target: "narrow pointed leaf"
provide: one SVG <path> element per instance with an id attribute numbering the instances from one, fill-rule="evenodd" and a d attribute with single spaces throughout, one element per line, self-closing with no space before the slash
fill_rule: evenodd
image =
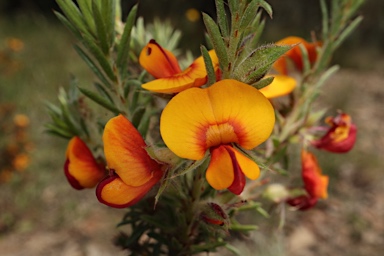
<path id="1" fill-rule="evenodd" d="M 97 94 L 96 93 L 84 88 L 79 87 L 79 90 L 86 96 L 95 102 L 107 109 L 116 114 L 116 115 L 120 113 L 120 111 L 111 103 L 108 100 Z"/>
<path id="2" fill-rule="evenodd" d="M 131 10 L 128 15 L 124 29 L 120 42 L 118 46 L 117 55 L 117 66 L 120 72 L 120 74 L 123 78 L 127 70 L 126 71 L 128 61 L 128 57 L 130 49 L 130 41 L 132 28 L 135 22 L 137 11 L 137 5 L 135 5 Z"/>
<path id="3" fill-rule="evenodd" d="M 254 0 L 253 1 L 249 3 L 244 12 L 244 13 L 241 18 L 240 25 L 240 29 L 245 29 L 257 16 L 257 12 L 259 5 L 258 6 L 258 1 Z"/>
<path id="4" fill-rule="evenodd" d="M 88 50 L 92 53 L 106 74 L 112 81 L 116 81 L 116 77 L 112 69 L 110 64 L 105 55 L 104 55 L 102 51 L 97 45 L 92 38 L 86 35 L 84 35 L 83 40 L 84 45 L 86 46 Z"/>
<path id="5" fill-rule="evenodd" d="M 82 40 L 82 36 L 80 32 L 69 22 L 67 18 L 60 13 L 55 11 L 54 12 L 54 13 L 59 20 L 69 29 L 78 40 Z"/>
<path id="6" fill-rule="evenodd" d="M 107 1 L 101 1 L 101 15 L 103 18 L 104 23 L 105 21 L 105 29 L 107 34 L 106 36 L 108 45 L 112 45 L 115 38 L 115 25 L 116 5 L 116 0 L 109 0 Z"/>
<path id="7" fill-rule="evenodd" d="M 93 34 L 96 34 L 95 22 L 94 22 L 92 10 L 92 0 L 77 0 L 77 2 L 78 4 L 85 21 L 88 26 L 90 30 Z"/>
<path id="8" fill-rule="evenodd" d="M 200 48 L 204 61 L 207 73 L 208 79 L 207 84 L 208 86 L 214 84 L 216 81 L 216 76 L 212 62 L 212 61 L 209 54 L 207 49 L 202 45 Z"/>
<path id="9" fill-rule="evenodd" d="M 260 1 L 259 4 L 268 14 L 270 17 L 271 19 L 273 15 L 273 11 L 271 6 L 265 1 Z"/>
<path id="10" fill-rule="evenodd" d="M 203 19 L 212 43 L 213 45 L 219 60 L 221 70 L 227 69 L 228 67 L 228 58 L 226 50 L 226 47 L 221 35 L 218 27 L 211 17 L 203 12 Z"/>
<path id="11" fill-rule="evenodd" d="M 76 51 L 79 55 L 93 72 L 100 80 L 102 83 L 110 88 L 112 87 L 110 84 L 110 83 L 103 72 L 93 60 L 89 57 L 87 53 L 86 53 L 79 47 L 75 45 L 74 47 Z"/>
<path id="12" fill-rule="evenodd" d="M 98 83 L 94 83 L 95 88 L 96 88 L 99 93 L 99 94 L 103 96 L 103 98 L 107 99 L 112 105 L 114 102 L 108 91 L 100 84 Z"/>
<path id="13" fill-rule="evenodd" d="M 218 24 L 220 28 L 220 30 L 224 38 L 228 37 L 229 34 L 227 20 L 227 16 L 226 11 L 224 5 L 224 1 L 222 0 L 217 0 L 215 1 L 216 5 L 217 15 Z"/>
<path id="14" fill-rule="evenodd" d="M 257 89 L 261 89 L 267 86 L 273 82 L 274 78 L 275 77 L 269 77 L 265 78 L 251 85 Z"/>
<path id="15" fill-rule="evenodd" d="M 270 68 L 273 63 L 287 51 L 292 48 L 289 46 L 281 46 L 270 44 L 272 45 L 266 45 L 258 48 L 252 52 L 238 64 L 233 74 L 234 78 L 245 83 L 254 83 L 261 79 Z"/>
<path id="16" fill-rule="evenodd" d="M 96 24 L 97 37 L 100 48 L 104 54 L 104 55 L 108 55 L 109 51 L 109 41 L 107 37 L 107 33 L 106 22 L 105 17 L 103 17 L 95 2 L 93 2 L 92 7 L 93 12 L 94 16 L 95 26 Z M 109 1 L 104 1 L 107 2 Z"/>
<path id="17" fill-rule="evenodd" d="M 83 33 L 90 35 L 90 34 L 85 23 L 79 10 L 75 4 L 71 1 L 61 0 L 57 0 L 56 2 L 62 10 L 69 21 L 78 29 Z"/>

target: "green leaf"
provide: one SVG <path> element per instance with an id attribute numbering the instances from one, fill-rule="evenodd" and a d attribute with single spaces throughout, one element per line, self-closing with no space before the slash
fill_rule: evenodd
<path id="1" fill-rule="evenodd" d="M 60 13 L 55 11 L 54 12 L 54 13 L 60 21 L 61 22 L 69 29 L 78 40 L 82 40 L 82 36 L 80 32 L 69 22 L 67 18 Z"/>
<path id="2" fill-rule="evenodd" d="M 59 129 L 56 127 L 50 127 L 52 128 L 46 127 L 47 129 L 46 128 L 45 132 L 65 139 L 70 139 L 74 136 L 77 136 L 70 133 L 64 130 Z M 47 126 L 50 124 L 45 125 Z"/>
<path id="3" fill-rule="evenodd" d="M 325 0 L 320 0 L 320 4 L 322 15 L 322 35 L 323 41 L 326 37 L 327 39 L 329 28 L 329 16 L 327 6 Z"/>
<path id="4" fill-rule="evenodd" d="M 254 0 L 250 2 L 246 8 L 241 18 L 240 25 L 239 29 L 245 29 L 257 16 L 257 11 L 259 6 L 258 4 L 258 0 Z"/>
<path id="5" fill-rule="evenodd" d="M 125 77 L 127 72 L 128 56 L 130 49 L 130 40 L 132 28 L 134 24 L 136 18 L 137 10 L 137 5 L 135 5 L 131 10 L 128 15 L 124 29 L 117 51 L 117 67 L 119 70 L 121 77 Z"/>
<path id="6" fill-rule="evenodd" d="M 120 111 L 107 99 L 85 88 L 83 88 L 79 87 L 79 90 L 86 96 L 95 102 L 107 109 L 116 114 L 116 115 L 120 113 Z"/>
<path id="7" fill-rule="evenodd" d="M 209 54 L 207 49 L 202 45 L 200 48 L 204 61 L 208 79 L 207 84 L 208 86 L 214 84 L 216 81 L 216 76 L 211 58 Z"/>
<path id="8" fill-rule="evenodd" d="M 269 77 L 265 78 L 251 85 L 257 89 L 261 89 L 267 86 L 273 82 L 274 78 L 275 77 Z"/>
<path id="9" fill-rule="evenodd" d="M 106 33 L 108 45 L 110 45 L 110 46 L 114 43 L 115 37 L 115 28 L 116 8 L 116 0 L 103 0 L 101 3 L 101 12 L 103 19 L 105 23 Z"/>
<path id="10" fill-rule="evenodd" d="M 113 81 L 117 81 L 116 77 L 112 69 L 110 64 L 100 48 L 97 45 L 92 38 L 87 35 L 83 35 L 83 42 L 89 51 L 93 54 L 95 58 L 103 69 L 107 76 Z"/>
<path id="11" fill-rule="evenodd" d="M 93 72 L 100 80 L 103 84 L 109 88 L 112 88 L 111 84 L 100 69 L 88 55 L 88 54 L 84 52 L 81 48 L 75 45 L 74 47 L 76 51 L 79 55 Z"/>
<path id="12" fill-rule="evenodd" d="M 357 27 L 362 21 L 363 19 L 363 17 L 359 16 L 350 23 L 341 33 L 338 37 L 333 46 L 333 50 L 336 50 L 343 42 Z"/>
<path id="13" fill-rule="evenodd" d="M 265 1 L 260 1 L 259 4 L 268 14 L 270 17 L 271 19 L 273 15 L 273 11 L 271 6 Z"/>
<path id="14" fill-rule="evenodd" d="M 195 161 L 186 168 L 180 171 L 176 172 L 175 173 L 171 178 L 173 179 L 173 178 L 187 174 L 187 173 L 197 169 L 199 167 L 208 159 L 209 155 L 208 150 L 205 155 L 202 159 L 198 160 Z"/>
<path id="15" fill-rule="evenodd" d="M 92 2 L 92 8 L 94 16 L 95 26 L 96 24 L 97 37 L 100 48 L 105 55 L 108 55 L 109 51 L 109 43 L 107 33 L 106 22 L 105 17 L 103 17 L 95 2 Z M 109 1 L 105 1 L 103 2 L 107 2 Z"/>
<path id="16" fill-rule="evenodd" d="M 82 33 L 87 34 L 90 36 L 90 34 L 85 23 L 79 10 L 73 1 L 63 0 L 56 0 L 57 3 L 69 21 L 73 24 L 75 28 L 81 31 Z"/>
<path id="17" fill-rule="evenodd" d="M 228 69 L 228 58 L 226 50 L 226 47 L 221 35 L 218 27 L 211 17 L 203 12 L 203 19 L 212 43 L 213 45 L 219 60 L 221 70 L 223 70 L 223 71 Z"/>
<path id="18" fill-rule="evenodd" d="M 114 102 L 112 98 L 106 89 L 100 84 L 96 82 L 95 81 L 94 85 L 100 95 L 102 95 L 105 99 L 109 100 L 109 101 L 112 105 Z"/>
<path id="19" fill-rule="evenodd" d="M 138 127 L 141 122 L 143 116 L 146 110 L 146 107 L 142 106 L 136 109 L 132 115 L 132 119 L 131 121 L 134 126 L 134 127 Z"/>
<path id="20" fill-rule="evenodd" d="M 220 28 L 221 33 L 225 39 L 226 38 L 227 38 L 229 34 L 227 20 L 227 16 L 226 11 L 224 5 L 224 1 L 222 0 L 217 0 L 215 1 L 216 7 L 218 24 Z"/>
<path id="21" fill-rule="evenodd" d="M 258 229 L 259 227 L 255 225 L 243 225 L 237 224 L 235 225 L 230 225 L 230 230 L 237 231 L 253 231 Z"/>
<path id="22" fill-rule="evenodd" d="M 96 30 L 95 23 L 93 18 L 92 7 L 92 0 L 77 0 L 77 2 L 78 4 L 84 19 L 89 28 L 92 33 L 92 34 L 96 34 Z"/>
<path id="23" fill-rule="evenodd" d="M 267 72 L 275 61 L 291 48 L 291 46 L 282 46 L 271 44 L 269 45 L 265 45 L 258 48 L 252 52 L 241 61 L 236 67 L 233 73 L 233 78 L 248 84 L 252 84 L 256 82 L 262 78 Z"/>

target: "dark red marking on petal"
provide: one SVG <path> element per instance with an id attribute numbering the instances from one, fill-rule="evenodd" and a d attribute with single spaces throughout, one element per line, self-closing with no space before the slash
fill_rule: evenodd
<path id="1" fill-rule="evenodd" d="M 76 179 L 76 178 L 69 173 L 69 166 L 70 162 L 68 158 L 65 162 L 64 167 L 64 172 L 67 179 L 70 185 L 75 189 L 80 190 L 84 189 L 84 187 L 80 185 L 80 184 Z"/>

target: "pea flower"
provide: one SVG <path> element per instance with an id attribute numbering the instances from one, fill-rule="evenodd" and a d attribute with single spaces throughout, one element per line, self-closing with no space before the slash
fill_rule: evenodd
<path id="1" fill-rule="evenodd" d="M 316 61 L 317 57 L 316 47 L 320 45 L 318 42 L 314 43 L 309 43 L 302 38 L 298 37 L 291 36 L 283 39 L 277 42 L 276 41 L 276 45 L 296 45 L 281 57 L 273 64 L 273 68 L 278 74 L 272 75 L 274 78 L 273 82 L 269 85 L 259 90 L 269 99 L 284 96 L 290 93 L 296 88 L 297 82 L 293 77 L 289 76 L 288 67 L 288 60 L 290 60 L 301 73 L 303 68 L 303 64 L 302 55 L 300 49 L 299 44 L 302 44 L 306 49 L 308 53 L 308 57 L 311 65 Z"/>
<path id="2" fill-rule="evenodd" d="M 84 142 L 80 138 L 76 136 L 71 139 L 67 147 L 66 154 L 66 161 L 64 165 L 64 171 L 68 181 L 73 188 L 80 190 L 86 188 L 91 188 L 97 185 L 98 182 L 105 176 L 104 169 L 100 164 L 98 164 L 90 150 Z"/>
<path id="3" fill-rule="evenodd" d="M 274 79 L 271 84 L 262 88 L 259 90 L 266 98 L 271 99 L 287 95 L 291 93 L 295 88 L 297 84 L 296 80 L 292 77 L 286 75 L 277 74 L 273 75 L 267 75 L 266 77 L 274 76 Z"/>
<path id="4" fill-rule="evenodd" d="M 163 111 L 160 122 L 160 130 L 163 140 L 170 150 L 180 157 L 195 160 L 203 159 L 207 150 L 210 150 L 211 156 L 210 162 L 206 172 L 206 179 L 215 190 L 228 189 L 235 194 L 239 194 L 243 191 L 245 184 L 245 176 L 253 180 L 259 177 L 259 166 L 235 148 L 234 144 L 250 150 L 262 143 L 270 136 L 275 122 L 274 110 L 270 102 L 256 89 L 248 85 L 232 79 L 220 81 L 205 89 L 193 88 L 183 91 L 172 98 Z"/>
<path id="5" fill-rule="evenodd" d="M 189 67 L 182 71 L 176 58 L 171 52 L 163 48 L 152 39 L 143 49 L 140 54 L 139 61 L 141 66 L 156 79 L 142 85 L 143 88 L 154 92 L 170 94 L 177 93 L 192 87 L 199 87 L 207 83 L 207 75 L 204 61 L 202 56 L 196 59 Z M 209 52 L 215 71 L 217 71 L 219 66 L 218 59 L 214 50 L 209 51 Z"/>
<path id="6" fill-rule="evenodd" d="M 310 143 L 317 148 L 336 153 L 344 153 L 350 151 L 353 147 L 355 143 L 356 138 L 357 130 L 356 126 L 352 122 L 351 117 L 347 114 L 341 113 L 335 117 L 330 117 L 326 118 L 326 123 L 330 125 L 330 127 L 326 133 L 319 140 L 315 140 Z"/>
<path id="7" fill-rule="evenodd" d="M 318 164 L 316 157 L 311 153 L 302 149 L 301 155 L 302 163 L 302 178 L 304 182 L 304 188 L 307 193 L 306 195 L 302 195 L 297 197 L 288 199 L 287 203 L 298 208 L 300 210 L 304 210 L 308 209 L 312 207 L 317 203 L 318 199 L 327 199 L 327 188 L 329 181 L 329 177 L 321 174 L 322 172 Z"/>
<path id="8" fill-rule="evenodd" d="M 130 122 L 122 114 L 109 120 L 105 127 L 103 136 L 104 150 L 105 156 L 110 174 L 97 185 L 96 194 L 100 202 L 109 206 L 117 208 L 122 208 L 130 206 L 136 203 L 146 195 L 151 189 L 161 178 L 163 174 L 160 164 L 151 158 L 146 151 L 147 146 L 140 134 Z"/>
<path id="9" fill-rule="evenodd" d="M 317 57 L 317 53 L 316 48 L 322 44 L 319 42 L 310 43 L 302 38 L 293 36 L 289 36 L 275 43 L 278 45 L 296 45 L 291 49 L 287 52 L 286 52 L 284 56 L 280 58 L 274 63 L 273 68 L 281 74 L 286 75 L 288 74 L 288 65 L 287 61 L 290 60 L 301 73 L 303 69 L 303 57 L 299 45 L 302 44 L 307 51 L 310 64 L 312 64 L 316 61 Z"/>

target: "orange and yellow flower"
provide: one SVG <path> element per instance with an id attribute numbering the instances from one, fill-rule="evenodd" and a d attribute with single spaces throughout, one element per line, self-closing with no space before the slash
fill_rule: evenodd
<path id="1" fill-rule="evenodd" d="M 293 77 L 289 76 L 288 67 L 288 63 L 290 60 L 301 73 L 303 68 L 303 64 L 302 55 L 300 49 L 299 44 L 301 44 L 305 47 L 307 51 L 310 64 L 313 64 L 316 60 L 317 56 L 316 47 L 320 46 L 320 43 L 317 42 L 313 43 L 309 43 L 303 39 L 299 37 L 290 36 L 283 39 L 277 42 L 276 41 L 276 45 L 296 45 L 287 52 L 274 63 L 273 68 L 278 74 L 270 75 L 268 76 L 273 76 L 274 78 L 273 82 L 269 85 L 259 90 L 266 96 L 266 97 L 270 99 L 287 95 L 293 91 L 297 85 L 297 81 Z"/>
<path id="2" fill-rule="evenodd" d="M 136 203 L 149 192 L 154 185 L 160 180 L 163 174 L 160 164 L 151 158 L 146 151 L 147 146 L 140 134 L 130 122 L 122 114 L 109 120 L 105 127 L 103 137 L 105 158 L 106 158 L 108 168 L 110 171 L 110 175 L 100 182 L 95 191 L 100 202 L 109 206 L 117 208 L 122 208 L 130 206 Z"/>
<path id="3" fill-rule="evenodd" d="M 235 148 L 234 144 L 249 150 L 264 142 L 271 134 L 275 121 L 274 110 L 270 102 L 257 89 L 235 80 L 228 79 L 220 81 L 205 89 L 193 88 L 184 91 L 176 95 L 166 106 L 161 116 L 160 125 L 160 130 L 163 140 L 170 150 L 180 157 L 195 160 L 204 158 L 206 151 L 210 149 L 211 157 L 206 174 L 207 181 L 216 190 L 227 189 L 236 194 L 240 194 L 243 190 L 245 185 L 245 176 L 253 180 L 259 177 L 259 166 Z"/>
<path id="4" fill-rule="evenodd" d="M 322 149 L 335 153 L 344 153 L 350 151 L 353 147 L 355 143 L 356 139 L 357 129 L 355 125 L 353 124 L 350 116 L 344 113 L 342 113 L 334 117 L 328 117 L 325 122 L 330 125 L 330 127 L 323 137 L 322 136 L 319 140 L 315 140 L 310 143 L 317 148 Z"/>
<path id="5" fill-rule="evenodd" d="M 259 90 L 266 98 L 271 99 L 287 95 L 291 93 L 295 88 L 297 84 L 297 81 L 292 77 L 285 75 L 277 74 L 273 74 L 275 75 L 267 75 L 266 77 L 274 76 L 274 79 L 271 84 L 267 85 L 269 86 L 264 87 Z"/>
<path id="6" fill-rule="evenodd" d="M 192 87 L 199 87 L 207 83 L 207 75 L 204 61 L 202 57 L 197 58 L 188 68 L 182 71 L 176 58 L 171 52 L 163 48 L 153 40 L 151 40 L 143 49 L 140 54 L 139 61 L 142 67 L 156 79 L 142 85 L 143 88 L 154 92 L 170 94 L 177 93 Z M 217 57 L 213 49 L 209 52 L 215 71 L 217 71 L 219 66 Z"/>
<path id="7" fill-rule="evenodd" d="M 80 190 L 86 188 L 91 188 L 95 186 L 105 175 L 104 170 L 101 165 L 98 164 L 94 157 L 92 153 L 84 142 L 80 138 L 76 136 L 71 139 L 68 145 L 66 152 L 66 161 L 64 165 L 64 171 L 68 181 L 73 188 Z"/>
<path id="8" fill-rule="evenodd" d="M 300 210 L 304 210 L 308 209 L 312 207 L 316 204 L 318 199 L 326 199 L 328 195 L 327 194 L 327 189 L 329 181 L 329 176 L 323 175 L 316 158 L 313 154 L 307 151 L 302 150 L 301 156 L 302 162 L 302 178 L 304 182 L 304 187 L 307 193 L 306 195 L 303 195 L 287 200 L 288 204 L 296 207 Z"/>
<path id="9" fill-rule="evenodd" d="M 288 61 L 292 61 L 295 67 L 301 72 L 303 69 L 303 57 L 299 45 L 302 44 L 307 51 L 310 64 L 312 64 L 316 61 L 317 57 L 317 52 L 316 48 L 322 45 L 318 42 L 310 43 L 302 38 L 293 36 L 289 36 L 275 43 L 278 45 L 296 45 L 287 52 L 286 52 L 284 56 L 280 58 L 274 63 L 273 68 L 281 74 L 286 75 L 288 74 Z"/>

